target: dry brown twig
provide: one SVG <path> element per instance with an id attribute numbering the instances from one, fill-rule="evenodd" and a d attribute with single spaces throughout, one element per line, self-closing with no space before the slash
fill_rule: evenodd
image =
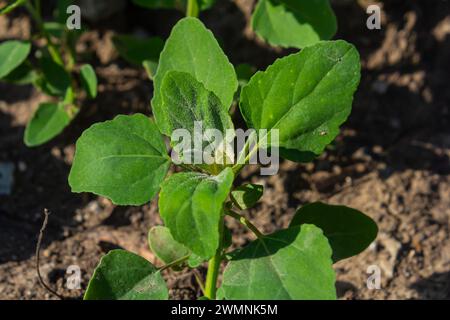
<path id="1" fill-rule="evenodd" d="M 59 294 L 54 290 L 47 284 L 46 284 L 41 275 L 40 270 L 40 252 L 42 240 L 44 233 L 48 223 L 48 220 L 50 213 L 45 207 L 44 212 L 44 220 L 42 226 L 40 230 L 36 247 L 36 268 L 39 281 L 42 286 L 48 291 L 56 296 L 63 301 L 64 297 L 63 296 Z"/>

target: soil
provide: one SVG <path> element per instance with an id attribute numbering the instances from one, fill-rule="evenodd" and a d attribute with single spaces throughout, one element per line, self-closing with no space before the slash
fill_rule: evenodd
<path id="1" fill-rule="evenodd" d="M 382 1 L 382 30 L 367 30 L 365 9 L 371 1 L 359 0 L 334 4 L 339 23 L 338 37 L 356 44 L 360 52 L 363 66 L 361 83 L 353 104 L 353 112 L 335 142 L 320 158 L 309 164 L 282 162 L 279 175 L 261 178 L 255 168 L 249 167 L 242 174 L 241 180 L 262 183 L 266 192 L 259 204 L 247 214 L 262 231 L 271 232 L 286 226 L 298 206 L 318 200 L 355 207 L 372 217 L 379 225 L 379 235 L 375 242 L 361 254 L 335 264 L 338 296 L 342 299 L 450 299 L 450 242 L 449 231 L 450 209 L 450 87 L 450 1 Z M 113 33 L 143 33 L 167 37 L 171 27 L 182 15 L 175 12 L 141 10 L 128 5 L 125 10 L 104 21 L 96 22 L 82 38 L 78 50 L 88 53 L 99 77 L 99 97 L 93 101 L 83 102 L 82 111 L 72 125 L 53 141 L 41 147 L 28 149 L 22 142 L 24 127 L 39 103 L 48 99 L 30 86 L 14 86 L 0 83 L 0 162 L 15 164 L 12 194 L 0 197 L 0 299 L 56 299 L 39 285 L 36 275 L 34 251 L 45 207 L 51 212 L 41 254 L 41 271 L 46 281 L 62 295 L 79 300 L 94 268 L 102 255 L 114 248 L 123 248 L 135 252 L 160 265 L 147 246 L 146 235 L 149 228 L 162 223 L 158 215 L 157 200 L 140 207 L 116 207 L 107 199 L 89 194 L 72 194 L 67 182 L 77 137 L 93 123 L 113 118 L 116 114 L 151 113 L 149 104 L 152 94 L 152 84 L 141 69 L 131 67 L 117 57 L 111 43 Z M 290 51 L 268 47 L 254 35 L 248 24 L 254 0 L 220 1 L 213 9 L 202 14 L 201 19 L 219 38 L 232 63 L 250 63 L 262 69 Z M 171 298 L 190 299 L 200 296 L 192 271 L 164 273 L 168 281 Z M 0 17 L 0 40 L 28 37 L 32 24 L 24 12 L 19 11 L 7 17 Z M 234 221 L 226 221 L 234 231 L 234 247 L 244 245 L 253 237 Z M 68 266 L 79 266 L 82 278 L 80 289 L 67 289 Z M 369 289 L 366 285 L 369 267 L 374 265 L 381 271 L 381 289 Z"/>

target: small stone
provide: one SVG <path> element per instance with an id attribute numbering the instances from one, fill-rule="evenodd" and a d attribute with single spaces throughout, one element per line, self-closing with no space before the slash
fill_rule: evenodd
<path id="1" fill-rule="evenodd" d="M 338 175 L 342 174 L 342 168 L 340 166 L 334 165 L 332 168 L 334 174 Z"/>
<path id="2" fill-rule="evenodd" d="M 386 83 L 388 82 L 378 80 L 373 83 L 372 88 L 373 91 L 379 94 L 384 94 L 386 93 L 388 88 L 389 88 L 389 83 Z"/>
<path id="3" fill-rule="evenodd" d="M 54 146 L 51 150 L 51 153 L 55 158 L 60 159 L 61 157 L 61 150 L 59 148 L 55 147 Z"/>
<path id="4" fill-rule="evenodd" d="M 383 153 L 383 148 L 379 145 L 375 145 L 374 147 L 373 145 L 372 152 L 375 154 L 379 154 Z"/>
<path id="5" fill-rule="evenodd" d="M 12 191 L 12 188 L 14 179 L 13 175 L 14 169 L 14 164 L 10 162 L 0 162 L 0 195 L 10 195 Z"/>
<path id="6" fill-rule="evenodd" d="M 25 172 L 27 170 L 27 166 L 25 162 L 23 161 L 19 161 L 18 164 L 18 170 L 21 172 Z"/>

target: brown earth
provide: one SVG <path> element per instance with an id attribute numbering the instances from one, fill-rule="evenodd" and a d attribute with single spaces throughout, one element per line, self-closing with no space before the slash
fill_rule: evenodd
<path id="1" fill-rule="evenodd" d="M 450 119 L 449 115 L 450 93 L 450 3 L 446 1 L 396 1 L 382 1 L 383 13 L 382 29 L 372 31 L 365 28 L 367 0 L 334 6 L 340 23 L 337 38 L 343 38 L 355 44 L 360 51 L 363 64 L 362 81 L 354 102 L 353 113 L 335 143 L 316 161 L 305 165 L 283 162 L 278 176 L 260 177 L 256 168 L 247 168 L 242 174 L 242 180 L 265 184 L 264 199 L 247 214 L 263 232 L 271 232 L 287 225 L 297 206 L 318 200 L 355 207 L 375 219 L 380 231 L 377 240 L 362 254 L 336 264 L 338 296 L 345 299 L 450 299 L 450 244 L 449 229 L 450 207 Z M 98 99 L 83 104 L 83 110 L 74 123 L 59 137 L 42 147 L 29 149 L 22 142 L 24 126 L 39 103 L 48 99 L 29 86 L 22 87 L 0 84 L 0 162 L 11 162 L 15 165 L 13 193 L 0 198 L 0 299 L 55 299 L 37 282 L 34 252 L 37 236 L 43 217 L 43 208 L 49 208 L 51 214 L 43 245 L 41 266 L 44 277 L 61 294 L 79 299 L 100 257 L 110 249 L 120 247 L 140 254 L 159 265 L 146 243 L 146 233 L 151 226 L 161 224 L 156 200 L 142 207 L 115 207 L 106 199 L 87 194 L 72 194 L 67 184 L 67 177 L 74 152 L 74 143 L 81 132 L 93 123 L 110 119 L 119 113 L 128 114 L 138 112 L 150 114 L 149 101 L 152 95 L 152 83 L 146 79 L 144 71 L 130 67 L 116 56 L 111 44 L 111 35 L 116 32 L 145 32 L 150 35 L 167 36 L 171 27 L 181 15 L 165 11 L 152 12 L 133 8 L 129 5 L 124 13 L 95 25 L 83 38 L 79 50 L 89 53 L 95 64 L 100 82 Z M 262 69 L 287 52 L 267 47 L 255 37 L 248 25 L 254 0 L 221 1 L 217 6 L 202 15 L 202 19 L 222 41 L 224 49 L 234 64 L 248 62 Z M 172 297 L 179 299 L 194 298 L 200 294 L 192 272 L 185 270 L 178 273 L 166 273 Z M 20 11 L 8 17 L 0 17 L 0 40 L 28 37 L 30 31 L 30 20 Z M 67 268 L 71 265 L 80 266 L 82 274 L 82 290 L 66 290 Z M 381 271 L 381 289 L 375 290 L 366 288 L 367 267 L 377 265 Z M 253 237 L 233 221 L 226 221 L 235 232 L 234 246 L 244 245 Z"/>

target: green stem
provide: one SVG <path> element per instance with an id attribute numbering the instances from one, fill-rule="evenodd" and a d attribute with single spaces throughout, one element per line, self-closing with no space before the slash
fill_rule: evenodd
<path id="1" fill-rule="evenodd" d="M 36 0 L 34 1 L 35 5 L 36 11 L 40 13 L 41 11 L 41 0 Z"/>
<path id="2" fill-rule="evenodd" d="M 204 296 L 205 292 L 205 287 L 203 283 L 202 279 L 200 275 L 196 269 L 194 269 L 192 270 L 195 278 Z"/>
<path id="3" fill-rule="evenodd" d="M 257 227 L 252 224 L 248 219 L 241 215 L 229 209 L 227 209 L 226 214 L 231 217 L 232 217 L 237 220 L 242 224 L 245 226 L 254 233 L 257 237 L 257 238 L 261 238 L 265 236 L 257 229 Z"/>
<path id="4" fill-rule="evenodd" d="M 232 168 L 233 172 L 235 176 L 236 177 L 240 172 L 250 161 L 254 154 L 258 151 L 259 147 L 259 142 L 257 136 L 254 135 L 256 134 L 251 134 L 248 138 L 238 158 L 237 162 Z M 250 151 L 250 146 L 252 146 L 252 148 Z"/>
<path id="5" fill-rule="evenodd" d="M 188 0 L 186 14 L 187 17 L 198 17 L 199 13 L 199 7 L 198 0 Z"/>
<path id="6" fill-rule="evenodd" d="M 253 148 L 247 155 L 243 163 L 238 163 L 232 167 L 233 172 L 236 177 L 240 172 L 250 161 L 254 154 L 258 151 L 259 147 L 259 146 L 257 143 Z"/>
<path id="7" fill-rule="evenodd" d="M 31 3 L 32 2 L 26 1 L 25 6 L 35 21 L 42 34 L 43 34 L 47 41 L 48 46 L 48 50 L 54 61 L 62 66 L 64 66 L 64 62 L 61 55 L 57 49 L 56 48 L 51 39 L 49 34 L 45 30 L 43 21 L 41 15 L 40 10 L 36 10 Z M 37 4 L 40 8 L 40 2 L 37 2 Z"/>
<path id="8" fill-rule="evenodd" d="M 73 49 L 70 45 L 67 45 L 67 53 L 68 51 L 67 58 L 68 62 L 67 64 L 67 68 L 70 72 L 72 71 L 74 67 L 76 62 L 75 59 L 75 53 Z"/>
<path id="9" fill-rule="evenodd" d="M 217 250 L 215 255 L 209 260 L 204 292 L 205 296 L 210 300 L 214 300 L 216 297 L 217 286 L 217 282 L 220 266 L 222 259 L 223 244 L 224 222 L 224 217 L 222 214 L 219 224 L 219 246 Z"/>
<path id="10" fill-rule="evenodd" d="M 186 261 L 189 257 L 189 255 L 185 256 L 184 256 L 170 263 L 165 265 L 158 270 L 162 271 L 165 270 L 174 266 L 176 266 Z"/>

